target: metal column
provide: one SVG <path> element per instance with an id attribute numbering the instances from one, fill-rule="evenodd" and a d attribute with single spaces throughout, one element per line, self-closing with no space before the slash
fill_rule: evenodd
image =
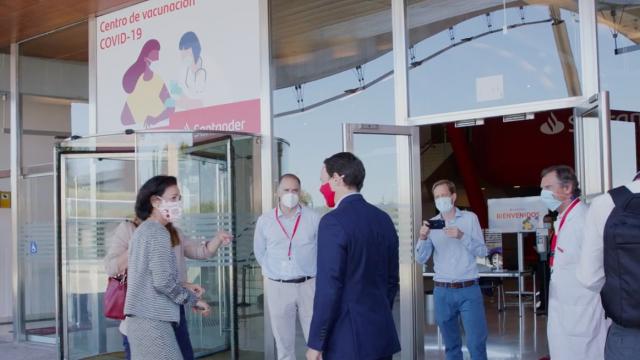
<path id="1" fill-rule="evenodd" d="M 21 140 L 22 124 L 20 110 L 19 71 L 19 46 L 16 42 L 10 45 L 10 119 L 11 125 L 10 140 L 11 196 L 12 200 L 11 215 L 12 232 L 11 236 L 13 247 L 12 271 L 13 275 L 13 322 L 14 340 L 19 341 L 26 341 L 24 318 L 23 300 L 24 294 L 24 284 L 22 283 L 21 268 L 19 261 L 19 245 L 20 181 L 23 172 L 21 168 L 22 160 L 22 149 Z"/>

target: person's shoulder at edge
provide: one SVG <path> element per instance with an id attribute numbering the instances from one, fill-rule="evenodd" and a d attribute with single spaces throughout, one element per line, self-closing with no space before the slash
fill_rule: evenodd
<path id="1" fill-rule="evenodd" d="M 310 220 L 314 225 L 317 228 L 323 216 L 320 212 L 315 209 L 309 207 L 303 206 L 303 213 L 306 213 Z"/>
<path id="2" fill-rule="evenodd" d="M 458 208 L 458 210 L 462 216 L 469 216 L 477 218 L 477 216 L 474 212 L 469 210 L 463 209 Z"/>
<path id="3" fill-rule="evenodd" d="M 263 212 L 258 218 L 258 220 L 262 219 L 263 220 L 271 218 L 275 218 L 275 207 L 273 207 L 268 210 Z"/>
<path id="4" fill-rule="evenodd" d="M 308 214 L 319 219 L 321 216 L 319 212 L 315 209 L 305 205 L 301 205 L 302 209 L 302 211 L 307 213 Z"/>
<path id="5" fill-rule="evenodd" d="M 136 227 L 134 223 L 128 220 L 126 220 L 119 223 L 112 231 L 107 238 L 107 239 L 111 245 L 115 239 L 120 239 L 118 240 L 126 239 L 127 243 L 131 236 L 135 231 Z"/>
<path id="6" fill-rule="evenodd" d="M 593 198 L 588 206 L 589 209 L 592 209 L 597 210 L 602 206 L 608 203 L 613 204 L 613 200 L 611 196 L 608 192 L 603 193 L 597 196 L 598 197 Z"/>
<path id="7" fill-rule="evenodd" d="M 273 213 L 273 209 L 272 209 L 261 214 L 256 221 L 256 230 L 260 230 L 260 231 L 264 230 L 264 227 L 268 224 L 275 220 L 275 216 Z"/>
<path id="8" fill-rule="evenodd" d="M 608 191 L 604 193 L 599 195 L 593 199 L 589 205 L 589 208 L 596 208 L 600 206 L 604 205 L 608 203 L 613 205 L 613 200 Z M 640 179 L 632 182 L 624 184 L 627 189 L 633 193 L 640 193 Z"/>
<path id="9" fill-rule="evenodd" d="M 389 213 L 384 210 L 380 207 L 376 205 L 370 203 L 364 199 L 366 204 L 370 207 L 378 218 L 382 221 L 386 221 L 389 223 L 393 224 L 393 220 L 389 214 Z"/>
<path id="10" fill-rule="evenodd" d="M 575 207 L 579 210 L 578 211 L 583 213 L 586 214 L 589 209 L 590 208 L 592 204 L 589 204 L 584 201 L 580 201 L 579 206 Z"/>
<path id="11" fill-rule="evenodd" d="M 128 230 L 134 230 L 136 229 L 136 225 L 131 221 L 129 220 L 125 220 L 121 222 L 120 222 L 117 227 L 116 229 L 120 229 L 121 231 Z"/>
<path id="12" fill-rule="evenodd" d="M 625 185 L 631 192 L 636 193 L 640 193 L 640 179 L 639 179 L 626 184 Z"/>

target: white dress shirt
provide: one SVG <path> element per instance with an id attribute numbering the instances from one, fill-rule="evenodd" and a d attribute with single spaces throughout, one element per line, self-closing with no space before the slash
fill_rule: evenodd
<path id="1" fill-rule="evenodd" d="M 579 281 L 586 287 L 596 292 L 600 292 L 605 282 L 604 263 L 604 229 L 608 218 L 615 206 L 611 196 L 606 193 L 595 198 L 591 204 L 586 218 L 585 235 L 576 275 Z M 633 193 L 640 193 L 640 181 L 635 181 L 625 186 Z"/>
<path id="2" fill-rule="evenodd" d="M 285 216 L 282 211 L 278 209 L 278 222 L 276 218 L 276 211 L 273 209 L 261 215 L 257 222 L 254 237 L 254 253 L 264 276 L 274 280 L 288 280 L 306 276 L 316 277 L 317 251 L 317 235 L 320 216 L 310 208 L 299 206 L 295 214 L 289 217 Z M 290 239 L 287 235 L 292 236 L 298 214 L 301 216 L 297 230 L 291 241 L 291 258 L 289 254 Z M 281 223 L 287 234 L 281 229 Z"/>

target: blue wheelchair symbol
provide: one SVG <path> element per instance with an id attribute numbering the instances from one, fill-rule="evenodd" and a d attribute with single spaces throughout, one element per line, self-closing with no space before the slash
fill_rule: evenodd
<path id="1" fill-rule="evenodd" d="M 36 254 L 38 250 L 37 244 L 36 241 L 31 241 L 30 246 L 30 253 L 32 254 Z"/>

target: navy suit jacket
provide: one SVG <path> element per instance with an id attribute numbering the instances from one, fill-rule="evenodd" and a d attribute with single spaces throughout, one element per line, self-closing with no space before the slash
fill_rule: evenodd
<path id="1" fill-rule="evenodd" d="M 392 307 L 399 287 L 398 238 L 393 222 L 386 213 L 365 201 L 361 194 L 354 194 L 342 199 L 337 208 L 323 216 L 319 224 L 316 287 L 312 320 L 308 342 L 309 347 L 323 352 L 323 358 L 329 360 L 337 359 L 342 360 L 356 359 L 361 360 L 377 359 L 389 356 L 401 350 L 392 314 Z"/>

